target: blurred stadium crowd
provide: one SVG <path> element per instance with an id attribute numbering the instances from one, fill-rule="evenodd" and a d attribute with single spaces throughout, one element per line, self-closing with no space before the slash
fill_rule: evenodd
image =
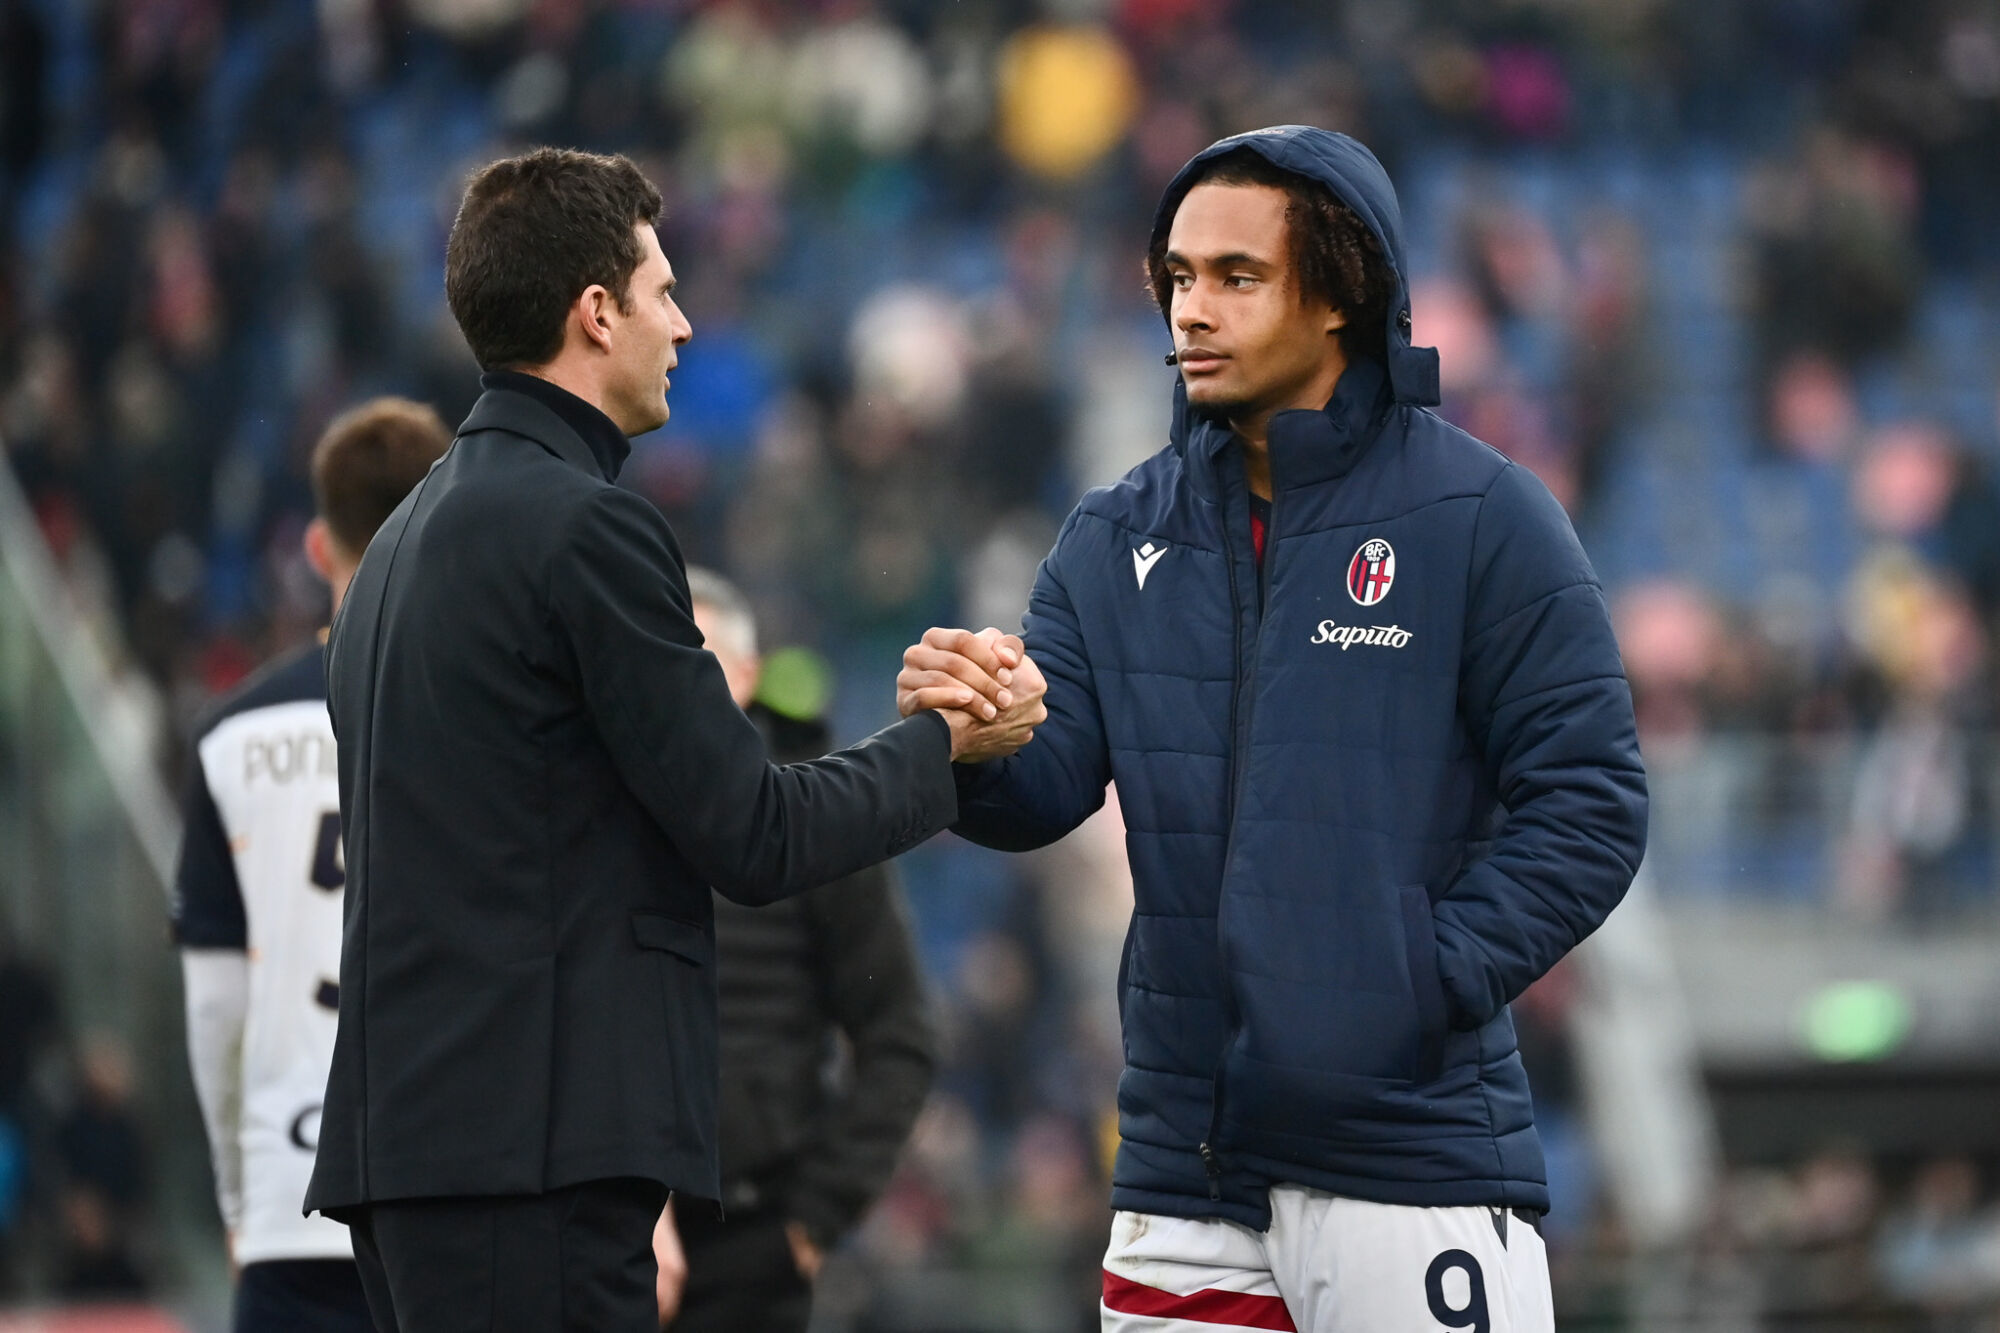
<path id="1" fill-rule="evenodd" d="M 729 571 L 755 598 L 767 640 L 811 649 L 774 678 L 780 708 L 828 710 L 849 737 L 885 718 L 899 651 L 929 623 L 1011 624 L 1063 511 L 1165 441 L 1168 339 L 1142 291 L 1139 250 L 1159 189 L 1187 156 L 1225 132 L 1295 120 L 1348 130 L 1375 147 L 1399 184 L 1414 246 L 1416 341 L 1441 348 L 1447 415 L 1535 469 L 1568 505 L 1613 597 L 1655 785 L 1654 873 L 1666 893 L 1816 901 L 1867 920 L 1944 921 L 1994 906 L 1992 754 L 2000 545 L 2000 7 L 1987 0 L 793 0 L 0 0 L 0 439 L 77 601 L 163 690 L 171 731 L 264 658 L 319 628 L 325 597 L 300 555 L 307 450 L 332 413 L 368 394 L 407 392 L 457 419 L 478 385 L 442 302 L 441 247 L 468 166 L 540 141 L 631 153 L 669 197 L 661 235 L 697 333 L 675 377 L 670 425 L 640 442 L 626 477 L 670 515 L 690 558 Z M 1018 1327 L 1086 1327 L 1103 1239 L 1106 1118 L 1119 1064 L 1112 981 L 1128 894 L 1114 809 L 1058 849 L 1016 862 L 944 840 L 904 858 L 905 879 L 951 1034 L 946 1070 L 895 1187 L 821 1298 L 828 1320 L 938 1329 L 941 1309 L 1014 1310 Z M 1973 1307 L 2000 1294 L 2000 1214 L 1975 1162 L 1884 1163 L 1836 1148 L 1730 1178 L 1695 1279 L 1750 1312 L 1783 1299 L 1869 1310 Z M 1616 1230 L 1595 1207 L 1587 1144 L 1551 1142 L 1570 1177 L 1552 1222 L 1560 1306 L 1580 1316 L 1631 1300 Z M 11 1174 L 0 1142 L 0 1238 L 41 1217 L 77 1250 L 76 1189 L 95 1189 L 50 1128 Z M 1561 972 L 1520 1007 L 1550 1125 L 1568 1124 Z M 0 1091 L 0 1124 L 56 1126 L 79 1113 L 31 1069 Z"/>

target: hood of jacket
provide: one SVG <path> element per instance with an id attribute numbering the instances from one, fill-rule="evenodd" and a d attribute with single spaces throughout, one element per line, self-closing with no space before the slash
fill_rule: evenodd
<path id="1" fill-rule="evenodd" d="M 1157 210 L 1150 240 L 1156 244 L 1168 231 L 1180 204 L 1207 162 L 1238 149 L 1251 150 L 1279 168 L 1323 184 L 1374 233 L 1391 268 L 1395 288 L 1385 315 L 1386 391 L 1394 403 L 1428 407 L 1440 402 L 1438 351 L 1413 345 L 1408 276 L 1399 203 L 1388 175 L 1371 151 L 1351 136 L 1310 126 L 1282 125 L 1231 136 L 1209 146 L 1186 163 L 1165 190 Z M 1321 423 L 1286 418 L 1318 417 L 1327 413 L 1280 413 L 1273 423 L 1274 430 L 1332 433 L 1335 445 L 1352 441 L 1357 425 L 1348 374 L 1329 409 L 1344 420 Z M 1176 443 L 1187 445 L 1193 427 L 1183 385 L 1176 376 L 1173 434 Z"/>

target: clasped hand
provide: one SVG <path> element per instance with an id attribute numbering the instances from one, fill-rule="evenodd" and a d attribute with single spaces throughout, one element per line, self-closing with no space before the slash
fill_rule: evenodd
<path id="1" fill-rule="evenodd" d="M 1010 755 L 1025 745 L 1048 715 L 1043 702 L 1047 684 L 1035 663 L 1027 656 L 1021 638 L 990 627 L 976 634 L 962 629 L 933 628 L 904 653 L 904 665 L 897 678 L 897 706 L 902 717 L 937 709 L 951 727 L 952 757 L 955 762 L 976 763 Z"/>

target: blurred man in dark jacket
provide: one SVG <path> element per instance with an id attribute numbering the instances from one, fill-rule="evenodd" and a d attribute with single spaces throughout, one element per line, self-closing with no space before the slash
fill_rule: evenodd
<path id="1" fill-rule="evenodd" d="M 719 1112 L 723 1218 L 709 1204 L 684 1202 L 663 1216 L 659 1241 L 663 1317 L 672 1312 L 675 1227 L 685 1253 L 685 1282 L 674 1333 L 804 1330 L 809 1320 L 812 1284 L 826 1253 L 861 1217 L 886 1184 L 932 1082 L 935 1043 L 923 983 L 900 893 L 887 866 L 876 865 L 822 888 L 765 907 L 748 907 L 717 896 L 715 909 L 721 1032 Z M 775 762 L 815 759 L 830 746 L 823 722 L 801 721 L 754 702 L 761 669 L 753 612 L 738 590 L 710 570 L 687 570 L 694 618 L 722 667 L 733 697 L 764 733 Z M 826 1075 L 841 1038 L 851 1054 L 836 1083 Z"/>

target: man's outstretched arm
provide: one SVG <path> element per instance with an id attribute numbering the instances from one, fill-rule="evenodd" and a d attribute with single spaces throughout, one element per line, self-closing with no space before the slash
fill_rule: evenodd
<path id="1" fill-rule="evenodd" d="M 724 676 L 695 624 L 679 550 L 663 517 L 642 497 L 607 487 L 571 515 L 551 585 L 552 609 L 568 640 L 583 697 L 625 782 L 697 871 L 725 896 L 744 903 L 768 902 L 829 882 L 904 851 L 953 821 L 956 803 L 950 759 L 1010 753 L 1040 722 L 1040 697 L 1015 698 L 985 721 L 960 713 L 902 721 L 847 749 L 807 763 L 778 767 L 769 763 L 761 736 L 732 701 Z M 997 671 L 1008 648 L 997 644 L 986 655 Z"/>

